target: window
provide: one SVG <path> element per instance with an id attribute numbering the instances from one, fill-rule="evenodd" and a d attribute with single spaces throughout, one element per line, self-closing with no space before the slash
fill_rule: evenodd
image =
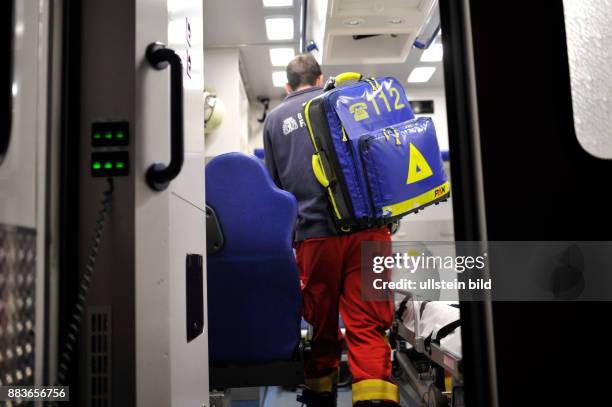
<path id="1" fill-rule="evenodd" d="M 577 137 L 583 148 L 591 154 L 600 158 L 612 158 L 612 7 L 610 1 L 592 0 L 564 0 L 566 34 L 570 71 L 574 120 Z"/>

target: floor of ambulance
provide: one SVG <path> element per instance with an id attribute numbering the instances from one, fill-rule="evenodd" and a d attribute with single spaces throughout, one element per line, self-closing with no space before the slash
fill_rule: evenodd
<path id="1" fill-rule="evenodd" d="M 261 407 L 298 407 L 302 404 L 296 401 L 296 392 L 289 391 L 280 387 L 268 387 L 262 390 L 263 394 L 261 396 Z M 338 394 L 338 407 L 352 407 L 351 388 L 340 388 Z M 259 407 L 259 403 L 253 402 L 250 404 L 246 401 L 233 401 L 230 407 Z M 402 401 L 401 406 L 409 407 L 416 405 L 403 400 Z"/>
<path id="2" fill-rule="evenodd" d="M 262 407 L 299 406 L 302 404 L 296 401 L 297 392 L 294 392 L 285 390 L 280 387 L 268 387 L 266 392 L 264 392 L 264 398 L 262 398 Z M 351 407 L 351 393 L 350 389 L 340 389 L 338 393 L 338 407 Z"/>

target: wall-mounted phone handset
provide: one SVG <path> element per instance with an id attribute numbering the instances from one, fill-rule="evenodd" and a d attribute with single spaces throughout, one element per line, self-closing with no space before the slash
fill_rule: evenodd
<path id="1" fill-rule="evenodd" d="M 175 51 L 158 42 L 150 44 L 147 48 L 146 53 L 146 59 L 153 68 L 157 70 L 163 70 L 170 64 L 170 80 L 171 118 L 170 122 L 171 138 L 171 159 L 168 165 L 157 163 L 151 165 L 148 169 L 146 175 L 146 181 L 150 188 L 157 191 L 161 191 L 166 189 L 171 181 L 180 173 L 184 160 L 183 110 L 183 68 L 181 59 Z"/>

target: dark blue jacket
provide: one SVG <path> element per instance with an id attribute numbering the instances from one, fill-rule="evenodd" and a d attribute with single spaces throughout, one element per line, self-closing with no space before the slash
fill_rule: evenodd
<path id="1" fill-rule="evenodd" d="M 279 187 L 291 193 L 296 197 L 298 204 L 298 217 L 295 232 L 295 241 L 316 237 L 332 236 L 337 234 L 328 207 L 328 200 L 325 189 L 318 183 L 312 171 L 311 160 L 314 151 L 303 115 L 303 104 L 320 93 L 322 89 L 314 87 L 293 93 L 286 97 L 282 104 L 271 111 L 266 118 L 263 133 L 266 165 L 275 182 Z"/>

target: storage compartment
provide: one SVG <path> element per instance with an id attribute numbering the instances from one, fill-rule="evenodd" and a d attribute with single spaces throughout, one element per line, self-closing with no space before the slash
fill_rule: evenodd
<path id="1" fill-rule="evenodd" d="M 383 34 L 370 33 L 358 35 L 352 34 L 329 34 L 328 49 L 333 50 L 333 54 L 328 56 L 328 64 L 352 64 L 356 63 L 367 64 L 394 63 L 403 63 L 409 52 L 416 37 L 416 32 L 397 34 L 393 33 Z"/>
<path id="2" fill-rule="evenodd" d="M 319 62 L 328 65 L 383 64 L 395 64 L 405 62 L 417 38 L 429 24 L 437 8 L 437 0 L 311 0 L 308 4 L 308 14 L 306 32 L 307 39 L 315 41 L 320 51 L 317 55 Z"/>

